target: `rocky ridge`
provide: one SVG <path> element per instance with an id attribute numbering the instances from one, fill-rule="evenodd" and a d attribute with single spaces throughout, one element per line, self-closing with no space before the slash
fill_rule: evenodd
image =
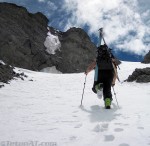
<path id="1" fill-rule="evenodd" d="M 60 39 L 61 45 L 60 51 L 56 51 L 56 54 L 49 54 L 45 51 L 46 47 L 44 46 L 44 42 L 47 36 L 47 32 L 48 20 L 43 14 L 39 12 L 34 14 L 29 13 L 26 8 L 14 4 L 6 3 L 0 3 L 0 34 L 1 32 L 0 39 L 0 60 L 3 60 L 4 62 L 13 66 L 19 67 L 27 69 L 39 71 L 44 68 L 49 67 L 56 66 L 56 69 L 64 73 L 72 73 L 83 72 L 87 66 L 95 56 L 96 46 L 91 41 L 89 37 L 83 29 L 79 28 L 71 28 L 65 32 L 57 31 L 52 27 L 49 28 L 53 35 L 58 35 L 59 39 Z"/>

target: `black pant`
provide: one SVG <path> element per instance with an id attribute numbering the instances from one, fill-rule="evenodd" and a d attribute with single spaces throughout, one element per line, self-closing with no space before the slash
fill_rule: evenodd
<path id="1" fill-rule="evenodd" d="M 105 99 L 106 98 L 110 98 L 112 100 L 111 86 L 112 84 L 114 74 L 114 70 L 99 70 L 98 73 L 98 81 L 94 82 L 94 88 L 95 86 L 96 85 L 100 83 L 102 83 L 103 87 L 103 91 L 104 101 Z"/>

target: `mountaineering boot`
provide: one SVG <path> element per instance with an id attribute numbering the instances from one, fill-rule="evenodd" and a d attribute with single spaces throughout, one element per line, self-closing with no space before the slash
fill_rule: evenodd
<path id="1" fill-rule="evenodd" d="M 97 84 L 95 87 L 95 89 L 97 93 L 97 96 L 100 100 L 101 99 L 103 95 L 103 91 L 102 84 Z"/>
<path id="2" fill-rule="evenodd" d="M 105 101 L 105 107 L 106 109 L 110 109 L 111 107 L 110 108 L 111 104 L 111 99 L 110 98 L 106 98 Z"/>
<path id="3" fill-rule="evenodd" d="M 92 86 L 92 90 L 96 95 L 97 92 L 95 88 L 96 84 L 97 86 L 97 81 L 94 81 L 93 88 Z"/>

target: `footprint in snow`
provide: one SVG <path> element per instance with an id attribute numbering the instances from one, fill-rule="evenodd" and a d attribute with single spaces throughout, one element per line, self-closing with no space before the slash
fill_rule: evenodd
<path id="1" fill-rule="evenodd" d="M 62 98 L 60 96 L 56 96 L 55 98 Z"/>
<path id="2" fill-rule="evenodd" d="M 116 125 L 122 125 L 122 123 L 113 123 Z"/>
<path id="3" fill-rule="evenodd" d="M 101 126 L 106 129 L 108 128 L 109 124 L 107 123 L 103 123 Z"/>
<path id="4" fill-rule="evenodd" d="M 145 128 L 143 127 L 136 127 L 139 129 L 143 130 Z"/>
<path id="5" fill-rule="evenodd" d="M 77 113 L 79 111 L 74 111 L 71 113 Z"/>
<path id="6" fill-rule="evenodd" d="M 104 124 L 99 125 L 101 124 L 97 124 L 94 128 L 93 131 L 98 132 L 103 132 L 108 130 L 108 126 L 110 126 L 106 123 L 102 123 Z"/>
<path id="7" fill-rule="evenodd" d="M 70 139 L 70 141 L 76 140 L 78 138 L 76 136 L 72 136 L 68 139 Z"/>
<path id="8" fill-rule="evenodd" d="M 108 142 L 112 141 L 116 138 L 112 135 L 105 135 L 105 141 Z"/>
<path id="9" fill-rule="evenodd" d="M 75 118 L 79 116 L 74 115 L 71 117 L 75 117 Z"/>
<path id="10" fill-rule="evenodd" d="M 79 124 L 74 127 L 74 128 L 78 128 L 82 127 L 82 124 Z"/>
<path id="11" fill-rule="evenodd" d="M 129 119 L 130 117 L 125 116 L 121 116 L 125 119 Z"/>
<path id="12" fill-rule="evenodd" d="M 125 129 L 119 128 L 115 128 L 114 131 L 116 132 L 120 132 L 124 130 Z"/>
<path id="13" fill-rule="evenodd" d="M 123 126 L 128 126 L 130 124 L 123 124 Z"/>
<path id="14" fill-rule="evenodd" d="M 101 126 L 101 131 L 104 132 L 102 131 L 107 131 L 108 129 L 109 124 L 105 123 L 104 122 Z"/>
<path id="15" fill-rule="evenodd" d="M 99 124 L 95 126 L 93 130 L 95 132 L 100 132 L 101 130 L 100 125 Z"/>
<path id="16" fill-rule="evenodd" d="M 117 123 L 113 123 L 116 125 L 124 126 L 128 126 L 129 124 Z"/>
<path id="17" fill-rule="evenodd" d="M 118 146 L 131 146 L 129 144 L 123 143 Z"/>

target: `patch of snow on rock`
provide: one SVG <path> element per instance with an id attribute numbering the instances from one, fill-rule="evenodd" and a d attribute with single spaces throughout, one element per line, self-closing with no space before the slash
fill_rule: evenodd
<path id="1" fill-rule="evenodd" d="M 55 54 L 56 50 L 60 50 L 61 44 L 59 40 L 58 36 L 52 35 L 50 32 L 50 30 L 47 34 L 46 41 L 45 39 L 44 45 L 47 49 L 45 50 L 50 54 Z"/>

